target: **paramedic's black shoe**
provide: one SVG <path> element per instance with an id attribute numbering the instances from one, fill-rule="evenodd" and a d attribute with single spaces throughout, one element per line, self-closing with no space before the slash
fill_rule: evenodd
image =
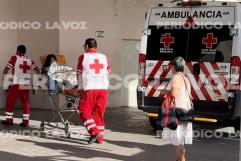
<path id="1" fill-rule="evenodd" d="M 10 123 L 5 120 L 0 123 L 3 125 L 5 125 L 10 126 L 14 124 L 12 123 Z"/>
<path id="2" fill-rule="evenodd" d="M 96 143 L 99 138 L 100 136 L 101 138 L 101 134 L 97 134 L 96 136 L 91 136 L 91 137 L 88 142 L 88 144 L 91 144 Z"/>
<path id="3" fill-rule="evenodd" d="M 29 125 L 27 125 L 22 122 L 21 124 L 20 122 L 20 127 L 29 127 Z"/>

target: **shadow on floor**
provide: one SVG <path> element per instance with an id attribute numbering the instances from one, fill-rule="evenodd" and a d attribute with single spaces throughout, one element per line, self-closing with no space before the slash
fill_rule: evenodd
<path id="1" fill-rule="evenodd" d="M 138 110 L 138 109 L 127 107 L 118 107 L 114 108 L 107 108 L 106 110 L 105 119 L 106 125 L 106 129 L 108 129 L 115 132 L 120 132 L 127 133 L 140 134 L 155 135 L 155 132 L 151 126 L 150 127 L 149 121 L 144 112 Z M 31 120 L 42 121 L 47 121 L 52 119 L 53 117 L 53 111 L 51 110 L 32 110 L 31 115 Z M 80 118 L 76 113 L 69 121 L 74 124 L 76 125 L 80 125 L 82 126 L 83 124 L 80 119 Z M 16 118 L 20 118 L 21 120 L 22 114 L 22 110 L 18 109 L 17 108 L 14 112 Z M 64 114 L 65 118 L 67 118 L 69 114 Z M 1 114 L 4 114 L 3 110 Z"/>
<path id="2" fill-rule="evenodd" d="M 44 157 L 44 159 L 47 159 L 50 161 L 55 160 L 60 160 L 60 158 L 65 158 L 74 157 L 81 158 L 84 160 L 88 159 L 91 160 L 95 158 L 103 158 L 104 160 L 113 159 L 127 161 L 172 161 L 175 157 L 175 152 L 174 147 L 170 145 L 162 146 L 140 143 L 125 141 L 120 141 L 106 140 L 106 143 L 100 146 L 94 147 L 90 145 L 84 145 L 81 140 L 74 140 L 75 145 L 66 144 L 67 140 L 63 139 L 58 143 L 49 142 L 45 143 L 36 141 L 28 140 L 17 140 L 24 142 L 33 143 L 34 145 L 62 152 L 63 156 L 54 156 Z M 214 142 L 221 141 L 219 140 L 206 140 L 202 142 L 196 142 L 191 146 L 187 146 L 187 160 L 192 161 L 238 161 L 238 153 L 233 153 L 234 151 L 237 152 L 239 148 L 239 144 L 235 143 L 234 142 L 233 147 L 228 147 L 224 144 L 220 144 L 219 149 Z M 105 146 L 116 146 L 113 150 L 106 149 Z M 43 159 L 43 158 L 36 157 L 36 159 Z M 117 148 L 126 148 L 121 150 Z M 136 150 L 136 154 L 132 152 Z M 130 151 L 127 149 L 131 149 Z"/>
<path id="3" fill-rule="evenodd" d="M 59 157 L 60 156 L 53 156 L 45 157 L 43 158 L 48 158 L 48 160 L 60 160 L 58 159 L 63 158 L 74 157 L 81 158 L 84 160 L 88 159 L 90 160 L 96 158 L 103 158 L 103 160 L 113 159 L 127 161 L 161 161 L 159 160 L 171 161 L 173 160 L 174 150 L 171 146 L 167 146 L 160 148 L 162 147 L 154 145 L 148 144 L 136 143 L 124 141 L 107 141 L 108 144 L 113 144 L 111 145 L 119 146 L 119 148 L 129 148 L 133 150 L 133 149 L 137 149 L 137 153 L 132 154 L 133 152 L 128 154 L 128 149 L 125 150 L 124 155 L 122 151 L 122 155 L 118 150 L 113 150 L 105 149 L 104 147 L 104 143 L 100 148 L 92 147 L 91 145 L 87 145 L 83 146 L 83 144 L 76 145 L 72 145 L 64 143 L 48 143 L 50 142 L 45 143 L 41 142 L 26 140 L 21 140 L 19 139 L 18 141 L 26 142 L 30 143 L 34 143 L 34 145 L 62 152 L 63 156 Z"/>

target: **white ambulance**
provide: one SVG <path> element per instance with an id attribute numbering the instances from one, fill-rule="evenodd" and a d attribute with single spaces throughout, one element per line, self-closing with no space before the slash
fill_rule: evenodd
<path id="1" fill-rule="evenodd" d="M 137 88 L 138 108 L 148 113 L 151 125 L 155 128 L 158 109 L 160 108 L 164 98 L 159 92 L 166 87 L 172 77 L 171 66 L 172 68 L 172 61 L 175 57 L 182 56 L 187 62 L 185 73 L 190 80 L 192 88 L 192 94 L 195 110 L 195 121 L 216 122 L 223 122 L 230 123 L 236 130 L 240 128 L 241 88 L 241 69 L 241 4 L 237 2 L 210 2 L 187 1 L 183 2 L 177 2 L 169 4 L 161 4 L 150 9 L 146 17 L 145 27 L 141 39 L 141 43 L 139 59 L 139 84 Z"/>

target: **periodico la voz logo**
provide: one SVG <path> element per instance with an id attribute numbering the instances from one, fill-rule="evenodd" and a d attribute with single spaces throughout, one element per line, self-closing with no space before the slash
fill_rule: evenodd
<path id="1" fill-rule="evenodd" d="M 37 30 L 41 29 L 52 30 L 68 29 L 75 30 L 86 30 L 87 28 L 87 22 L 85 21 L 64 21 L 58 22 L 60 21 L 53 22 L 45 21 L 47 22 L 31 21 L 0 21 L 0 29 L 3 30 Z"/>

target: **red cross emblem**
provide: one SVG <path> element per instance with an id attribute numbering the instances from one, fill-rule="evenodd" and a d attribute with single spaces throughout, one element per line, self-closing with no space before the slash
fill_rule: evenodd
<path id="1" fill-rule="evenodd" d="M 202 39 L 202 44 L 205 44 L 206 46 L 206 48 L 211 49 L 212 49 L 214 44 L 217 44 L 217 38 L 214 37 L 213 33 L 209 33 L 206 35 L 208 36 Z"/>
<path id="2" fill-rule="evenodd" d="M 23 64 L 21 64 L 20 63 L 19 68 L 23 70 L 23 73 L 27 73 L 27 71 L 31 69 L 29 65 L 28 67 L 27 61 L 23 61 Z"/>
<path id="3" fill-rule="evenodd" d="M 163 43 L 165 48 L 170 48 L 170 45 L 174 43 L 174 37 L 171 37 L 171 33 L 166 33 L 164 37 L 161 38 L 161 43 Z"/>
<path id="4" fill-rule="evenodd" d="M 94 64 L 90 64 L 90 69 L 94 69 L 95 70 L 95 74 L 100 74 L 100 70 L 104 68 L 104 65 L 99 63 L 99 60 L 98 59 L 94 59 Z"/>

